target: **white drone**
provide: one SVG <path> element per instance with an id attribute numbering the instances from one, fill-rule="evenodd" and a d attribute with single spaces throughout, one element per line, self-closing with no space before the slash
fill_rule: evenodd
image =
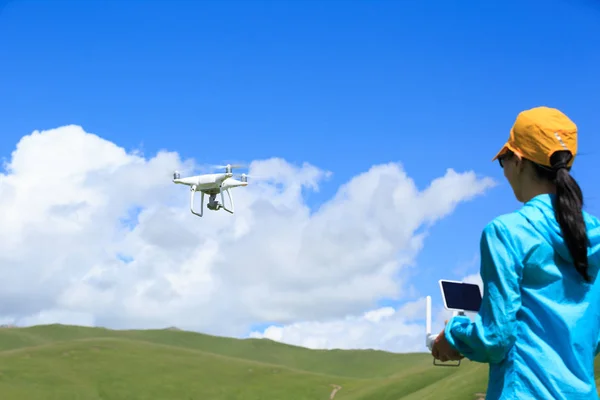
<path id="1" fill-rule="evenodd" d="M 209 200 L 207 203 L 207 209 L 215 211 L 222 209 L 232 214 L 234 213 L 234 206 L 233 197 L 229 189 L 247 185 L 247 174 L 241 174 L 240 180 L 233 179 L 232 169 L 242 167 L 239 165 L 228 165 L 222 166 L 217 166 L 217 168 L 223 168 L 227 171 L 223 173 L 219 173 L 199 175 L 185 178 L 181 178 L 179 172 L 175 171 L 173 175 L 173 183 L 190 186 L 191 193 L 190 204 L 190 211 L 195 215 L 203 217 L 204 199 L 205 194 L 209 196 Z M 194 195 L 198 190 L 201 194 L 201 209 L 199 213 L 194 210 Z M 228 194 L 230 205 L 229 209 L 225 204 L 223 192 Z M 221 203 L 215 197 L 220 193 Z"/>

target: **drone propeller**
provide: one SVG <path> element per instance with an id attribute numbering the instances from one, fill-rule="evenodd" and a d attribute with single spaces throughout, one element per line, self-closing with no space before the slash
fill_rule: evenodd
<path id="1" fill-rule="evenodd" d="M 247 165 L 239 163 L 235 163 L 237 164 L 216 165 L 212 165 L 211 167 L 217 169 L 230 169 L 237 168 L 235 169 L 243 168 L 247 168 Z"/>
<path id="2" fill-rule="evenodd" d="M 226 169 L 224 170 L 228 173 L 232 173 L 232 170 L 235 168 L 247 168 L 247 166 L 243 164 L 229 164 L 225 165 L 214 165 L 210 166 L 211 168 L 216 169 Z"/>
<path id="3" fill-rule="evenodd" d="M 240 178 L 238 179 L 243 182 L 248 182 L 248 178 L 255 179 L 265 179 L 265 178 L 260 176 L 247 174 L 245 173 L 241 173 L 243 174 L 239 174 L 235 175 L 236 178 Z"/>
<path id="4" fill-rule="evenodd" d="M 180 179 L 180 175 L 179 171 L 175 170 L 173 174 L 173 180 L 175 180 Z"/>

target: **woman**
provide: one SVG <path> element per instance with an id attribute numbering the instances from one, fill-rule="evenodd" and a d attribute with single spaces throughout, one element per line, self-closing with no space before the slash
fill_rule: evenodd
<path id="1" fill-rule="evenodd" d="M 510 138 L 496 157 L 517 199 L 525 205 L 520 210 L 496 218 L 484 228 L 480 244 L 483 299 L 481 308 L 473 323 L 468 317 L 458 316 L 451 319 L 434 344 L 431 354 L 438 360 L 445 361 L 465 358 L 490 365 L 487 399 L 598 399 L 594 373 L 594 358 L 599 353 L 600 325 L 600 282 L 597 278 L 600 261 L 600 220 L 582 211 L 583 202 L 582 191 L 569 172 L 577 152 L 577 126 L 559 110 L 540 106 L 519 114 L 510 133 Z"/>

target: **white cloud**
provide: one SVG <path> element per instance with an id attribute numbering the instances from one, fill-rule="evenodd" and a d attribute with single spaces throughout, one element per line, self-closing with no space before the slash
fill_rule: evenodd
<path id="1" fill-rule="evenodd" d="M 290 344 L 317 349 L 329 349 L 333 348 L 348 349 L 381 349 L 401 353 L 426 351 L 425 340 L 425 297 L 415 301 L 407 302 L 397 309 L 390 307 L 384 307 L 363 313 L 359 316 L 352 316 L 324 321 L 298 322 L 282 326 L 272 325 L 261 331 L 251 332 L 250 337 L 257 338 L 265 338 Z M 432 304 L 432 333 L 438 333 L 443 329 L 444 323 L 452 317 L 452 311 L 446 310 L 443 306 Z M 464 277 L 461 281 L 476 284 L 483 290 L 483 284 L 479 273 Z M 470 318 L 474 320 L 475 313 L 466 313 Z"/>
<path id="2" fill-rule="evenodd" d="M 414 301 L 407 302 L 398 308 L 384 307 L 365 312 L 358 316 L 349 316 L 342 318 L 323 321 L 310 321 L 298 322 L 286 325 L 272 325 L 261 331 L 254 331 L 250 333 L 250 337 L 257 338 L 265 338 L 290 344 L 317 349 L 376 349 L 390 351 L 399 353 L 427 351 L 425 344 L 425 297 Z M 432 333 L 438 333 L 444 328 L 444 323 L 452 317 L 452 313 L 439 305 L 432 305 Z M 473 313 L 468 314 L 473 320 Z"/>
<path id="3" fill-rule="evenodd" d="M 318 210 L 312 213 L 302 194 L 307 190 L 316 190 L 330 173 L 309 164 L 295 166 L 277 158 L 252 162 L 249 174 L 270 178 L 234 191 L 236 215 L 207 211 L 201 220 L 188 212 L 189 190 L 171 183 L 171 172 L 177 168 L 184 175 L 194 169 L 194 160 L 181 160 L 175 152 L 161 152 L 150 158 L 126 150 L 74 125 L 26 135 L 18 144 L 0 180 L 0 320 L 20 324 L 58 322 L 124 328 L 175 326 L 226 335 L 243 335 L 251 324 L 267 321 L 288 326 L 293 341 L 295 322 L 308 320 L 316 342 L 336 347 L 378 344 L 394 349 L 396 337 L 416 337 L 419 324 L 408 317 L 410 305 L 399 311 L 384 309 L 365 314 L 381 297 L 400 298 L 411 288 L 410 282 L 397 282 L 398 271 L 414 263 L 430 224 L 450 214 L 459 203 L 472 199 L 494 185 L 490 179 L 477 177 L 473 172 L 457 173 L 451 169 L 420 192 L 399 164 L 378 165 L 350 180 Z M 371 325 L 386 326 L 386 333 L 376 341 L 367 338 Z M 328 329 L 334 332 L 352 324 L 353 336 L 318 334 Z M 275 327 L 270 335 L 279 335 Z"/>
<path id="4" fill-rule="evenodd" d="M 366 312 L 358 316 L 350 316 L 334 320 L 307 322 L 298 322 L 283 326 L 270 326 L 262 332 L 252 332 L 249 337 L 264 338 L 310 348 L 370 349 L 383 349 L 396 352 L 407 352 L 422 351 L 425 347 L 425 329 L 424 325 L 425 299 L 405 303 L 401 308 L 384 307 Z M 436 328 L 441 329 L 441 324 L 437 321 Z"/>

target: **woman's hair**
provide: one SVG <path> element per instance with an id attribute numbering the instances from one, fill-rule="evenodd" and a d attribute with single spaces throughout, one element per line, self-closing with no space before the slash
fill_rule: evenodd
<path id="1" fill-rule="evenodd" d="M 551 168 L 534 163 L 527 159 L 533 166 L 536 174 L 539 179 L 550 181 L 556 185 L 556 198 L 554 206 L 556 218 L 562 231 L 563 237 L 571 255 L 576 269 L 586 282 L 590 282 L 591 278 L 588 272 L 588 259 L 587 254 L 589 242 L 586 226 L 583 215 L 583 195 L 580 187 L 570 173 L 570 167 L 567 166 L 572 158 L 572 153 L 568 151 L 557 151 L 550 157 Z"/>

